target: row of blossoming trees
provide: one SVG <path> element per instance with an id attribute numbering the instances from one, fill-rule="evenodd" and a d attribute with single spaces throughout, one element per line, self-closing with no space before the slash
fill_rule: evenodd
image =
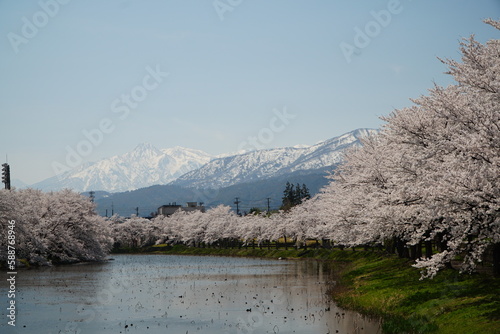
<path id="1" fill-rule="evenodd" d="M 316 240 L 323 245 L 346 247 L 367 246 L 384 247 L 399 254 L 416 260 L 415 266 L 423 269 L 424 276 L 433 277 L 438 270 L 457 259 L 461 259 L 463 271 L 472 271 L 489 251 L 498 270 L 500 261 L 500 40 L 492 40 L 483 45 L 471 38 L 461 43 L 462 61 L 444 60 L 457 83 L 446 88 L 435 86 L 427 96 L 414 100 L 414 106 L 395 111 L 384 119 L 385 123 L 378 135 L 365 139 L 362 147 L 347 152 L 345 160 L 332 177 L 332 182 L 317 195 L 285 212 L 238 217 L 228 206 L 220 206 L 204 213 L 180 211 L 169 217 L 158 216 L 152 220 L 136 217 L 125 219 L 116 217 L 106 220 L 96 215 L 89 200 L 69 191 L 46 194 L 34 190 L 14 191 L 0 191 L 0 209 L 2 234 L 6 236 L 7 220 L 17 220 L 19 255 L 34 263 L 50 260 L 61 262 L 96 260 L 104 258 L 112 243 L 121 247 L 140 247 L 163 243 L 182 243 L 195 246 L 261 245 L 282 242 L 305 247 L 307 240 Z M 487 20 L 489 24 L 500 30 L 500 21 Z M 2 247 L 0 258 L 6 256 Z"/>
<path id="2" fill-rule="evenodd" d="M 0 227 L 1 239 L 0 260 L 4 266 L 7 259 L 8 249 L 7 244 L 8 240 L 14 240 L 15 254 L 16 259 L 23 260 L 35 265 L 41 265 L 53 263 L 72 263 L 86 261 L 98 261 L 106 258 L 113 244 L 113 239 L 110 232 L 109 225 L 104 218 L 96 214 L 94 204 L 79 194 L 69 190 L 47 193 L 32 189 L 23 190 L 0 190 Z M 15 234 L 15 239 L 8 239 L 9 227 Z"/>
<path id="3" fill-rule="evenodd" d="M 181 242 L 195 245 L 237 240 L 249 243 L 259 243 L 286 238 L 300 244 L 309 239 L 326 240 L 338 246 L 383 245 L 403 256 L 416 259 L 415 267 L 424 268 L 424 276 L 433 277 L 440 268 L 450 265 L 452 260 L 461 259 L 463 271 L 472 271 L 483 259 L 486 251 L 492 251 L 494 264 L 500 264 L 500 40 L 491 40 L 482 45 L 472 37 L 461 43 L 462 62 L 443 60 L 457 83 L 446 87 L 435 86 L 429 94 L 413 101 L 415 106 L 398 110 L 383 118 L 385 123 L 378 135 L 365 139 L 362 147 L 347 152 L 345 161 L 332 176 L 332 181 L 320 194 L 285 213 L 281 212 L 268 217 L 261 215 L 236 217 L 228 207 L 220 207 L 205 213 L 179 213 L 169 217 L 159 217 L 151 224 L 140 223 L 136 217 L 114 231 L 127 239 L 127 232 L 133 224 L 145 230 L 140 240 L 136 240 L 137 245 L 155 239 L 162 242 Z M 486 20 L 488 24 L 500 30 L 500 21 Z"/>

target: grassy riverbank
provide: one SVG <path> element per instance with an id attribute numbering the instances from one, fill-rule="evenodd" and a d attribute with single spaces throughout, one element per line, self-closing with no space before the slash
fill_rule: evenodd
<path id="1" fill-rule="evenodd" d="M 307 250 L 261 249 L 243 248 L 239 249 L 191 248 L 183 246 L 173 247 L 153 247 L 143 251 L 165 254 L 204 255 L 215 255 L 256 257 L 313 259 L 331 261 L 338 269 L 336 275 L 339 282 L 332 291 L 333 297 L 339 306 L 384 319 L 384 333 L 500 333 L 500 279 L 483 274 L 460 275 L 454 270 L 446 270 L 440 273 L 432 280 L 420 280 L 419 270 L 411 267 L 411 263 L 393 256 L 375 252 L 365 251 L 311 249 Z"/>

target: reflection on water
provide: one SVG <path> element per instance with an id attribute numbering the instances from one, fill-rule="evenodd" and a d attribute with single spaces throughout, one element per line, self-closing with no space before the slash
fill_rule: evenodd
<path id="1" fill-rule="evenodd" d="M 16 303 L 18 307 L 18 316 L 15 328 L 7 325 L 6 308 L 6 293 L 2 293 L 2 321 L 0 325 L 1 333 L 162 333 L 330 333 L 380 333 L 379 324 L 353 312 L 348 312 L 336 307 L 326 295 L 329 278 L 327 265 L 321 262 L 309 261 L 285 261 L 245 258 L 150 255 L 116 255 L 114 260 L 107 263 L 53 267 L 18 271 Z M 6 291 L 6 281 L 1 282 L 2 291 Z"/>

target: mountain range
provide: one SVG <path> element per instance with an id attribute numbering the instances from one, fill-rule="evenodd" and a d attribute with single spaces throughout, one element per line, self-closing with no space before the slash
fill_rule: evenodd
<path id="1" fill-rule="evenodd" d="M 222 188 L 241 183 L 248 183 L 273 177 L 277 177 L 299 172 L 306 174 L 336 165 L 341 162 L 344 149 L 360 144 L 360 139 L 376 132 L 376 130 L 368 129 L 358 129 L 345 134 L 316 144 L 312 146 L 305 146 L 267 149 L 253 151 L 241 154 L 214 159 L 201 167 L 193 170 L 177 178 L 172 184 L 177 186 L 201 188 Z"/>
<path id="2" fill-rule="evenodd" d="M 149 144 L 140 144 L 130 152 L 93 163 L 88 163 L 57 177 L 50 178 L 31 186 L 46 191 L 70 188 L 80 192 L 96 191 L 96 201 L 100 214 L 114 211 L 123 215 L 130 215 L 132 209 L 138 206 L 148 214 L 159 206 L 169 202 L 202 201 L 208 206 L 223 204 L 229 205 L 233 203 L 234 197 L 243 196 L 247 206 L 263 206 L 267 198 L 272 198 L 273 207 L 279 207 L 282 189 L 287 180 L 293 183 L 306 183 L 312 195 L 316 193 L 329 181 L 325 178 L 342 160 L 342 156 L 346 149 L 361 144 L 360 139 L 378 131 L 370 129 L 358 129 L 310 146 L 303 145 L 292 147 L 258 150 L 237 154 L 214 157 L 202 151 L 179 147 L 159 149 Z"/>
<path id="3" fill-rule="evenodd" d="M 180 147 L 158 149 L 151 144 L 143 143 L 130 152 L 93 163 L 82 164 L 78 167 L 59 176 L 55 176 L 35 184 L 30 187 L 48 191 L 70 188 L 80 192 L 95 190 L 100 190 L 110 192 L 119 192 L 132 190 L 158 184 L 167 184 L 184 174 L 205 164 L 211 160 L 212 156 L 202 151 Z"/>

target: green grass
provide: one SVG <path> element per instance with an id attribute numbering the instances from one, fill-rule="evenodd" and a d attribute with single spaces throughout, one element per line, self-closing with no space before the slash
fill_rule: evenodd
<path id="1" fill-rule="evenodd" d="M 235 249 L 193 248 L 180 245 L 170 246 L 161 245 L 149 248 L 145 251 L 164 254 L 207 255 L 282 258 L 305 258 L 329 261 L 337 268 L 335 277 L 340 283 L 332 289 L 331 294 L 339 306 L 358 311 L 364 314 L 383 318 L 383 333 L 500 333 L 500 279 L 483 274 L 461 275 L 455 270 L 448 269 L 441 272 L 433 279 L 420 280 L 420 272 L 412 267 L 410 261 L 385 254 L 371 251 L 331 250 L 320 249 L 296 250 L 247 248 Z"/>
<path id="2" fill-rule="evenodd" d="M 481 275 L 460 275 L 457 271 L 449 269 L 439 273 L 434 279 L 419 280 L 420 274 L 418 270 L 411 267 L 411 263 L 405 260 L 385 255 L 369 255 L 364 258 L 354 259 L 350 265 L 343 273 L 341 277 L 341 283 L 349 288 L 334 293 L 334 297 L 341 307 L 358 310 L 363 313 L 384 318 L 383 328 L 385 333 L 500 333 L 500 279 Z"/>

